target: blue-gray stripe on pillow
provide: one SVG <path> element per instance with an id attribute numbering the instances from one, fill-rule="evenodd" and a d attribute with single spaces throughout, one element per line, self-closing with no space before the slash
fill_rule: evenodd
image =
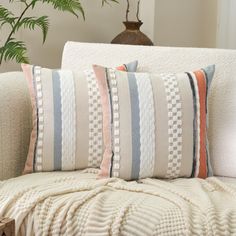
<path id="1" fill-rule="evenodd" d="M 53 71 L 52 73 L 53 85 L 53 92 L 54 112 L 54 170 L 61 170 L 62 166 L 62 140 L 62 122 L 61 103 L 61 92 L 60 79 L 60 75 L 57 71 Z"/>
<path id="2" fill-rule="evenodd" d="M 128 73 L 128 78 L 130 93 L 131 109 L 132 129 L 132 171 L 131 178 L 136 180 L 139 176 L 140 168 L 140 158 L 141 154 L 140 149 L 140 119 L 139 104 L 139 100 L 137 83 L 136 78 L 134 73 Z"/>

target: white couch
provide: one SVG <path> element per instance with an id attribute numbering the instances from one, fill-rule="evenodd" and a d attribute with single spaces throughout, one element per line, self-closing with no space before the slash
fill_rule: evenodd
<path id="1" fill-rule="evenodd" d="M 138 70 L 152 72 L 179 72 L 192 70 L 212 64 L 216 64 L 216 72 L 209 101 L 209 139 L 211 160 L 214 174 L 224 181 L 220 182 L 218 178 L 209 178 L 209 180 L 179 180 L 171 182 L 148 180 L 141 181 L 143 186 L 124 182 L 120 180 L 109 180 L 97 181 L 95 175 L 98 170 L 89 170 L 80 172 L 62 173 L 38 173 L 11 179 L 21 174 L 27 154 L 31 128 L 31 108 L 28 88 L 21 72 L 13 72 L 0 75 L 0 180 L 9 180 L 0 182 L 0 196 L 6 195 L 0 199 L 0 214 L 16 218 L 16 232 L 20 235 L 31 235 L 37 229 L 40 235 L 67 233 L 79 235 L 117 235 L 121 234 L 142 235 L 149 235 L 151 231 L 155 235 L 189 235 L 193 234 L 204 235 L 236 235 L 236 208 L 226 205 L 233 203 L 236 198 L 236 129 L 236 51 L 229 50 L 185 48 L 146 47 L 122 45 L 94 44 L 68 42 L 65 46 L 62 61 L 62 68 L 75 70 L 80 69 L 86 69 L 92 64 L 111 66 L 138 59 L 140 66 Z M 173 206 L 163 202 L 163 206 L 168 214 L 159 218 L 161 210 L 153 209 L 153 214 L 147 216 L 147 218 L 155 215 L 160 223 L 156 230 L 148 231 L 151 226 L 150 220 L 141 219 L 147 209 L 152 209 L 151 204 L 162 204 L 163 198 L 169 202 L 173 201 Z M 111 188 L 115 192 L 128 190 L 123 196 L 127 196 L 127 200 L 120 202 L 116 195 L 107 205 L 94 192 L 98 193 L 102 189 L 109 192 L 107 188 Z M 88 206 L 83 206 L 80 211 L 78 206 L 71 210 L 73 203 L 64 210 L 66 202 L 76 201 L 80 197 L 87 199 L 87 194 L 93 194 L 98 197 L 91 203 L 97 208 L 90 211 Z M 131 203 L 128 199 L 135 201 L 142 199 L 147 206 L 141 212 L 129 212 L 131 219 L 123 221 Z M 110 209 L 109 206 L 122 208 L 113 215 L 111 210 L 108 215 L 104 216 L 107 209 L 102 204 Z M 101 215 L 101 220 L 95 221 L 90 214 Z M 142 192 L 143 198 L 130 194 L 130 192 Z M 64 198 L 60 200 L 61 194 L 71 194 L 71 198 Z M 52 215 L 48 209 L 56 209 L 55 205 L 63 211 L 56 210 Z M 75 223 L 77 218 L 84 221 L 84 225 Z M 154 196 L 159 199 L 150 199 L 145 194 Z M 43 223 L 43 219 L 51 224 L 46 227 Z M 91 190 L 84 195 L 82 189 Z M 19 199 L 19 194 L 25 195 L 23 199 Z M 56 212 L 60 215 L 60 220 L 55 216 Z M 26 206 L 22 201 L 31 202 Z M 64 185 L 74 185 L 74 189 Z M 203 217 L 204 213 L 213 215 Z M 167 230 L 168 221 L 171 229 Z M 131 228 L 135 221 L 137 226 Z M 12 187 L 18 189 L 11 192 Z M 78 191 L 80 195 L 72 195 Z M 216 190 L 215 196 L 210 194 Z M 63 221 L 62 226 L 56 225 Z M 58 199 L 53 199 L 58 193 Z M 104 198 L 110 196 L 108 192 Z M 176 207 L 182 209 L 177 212 Z M 226 191 L 230 196 L 224 195 Z M 223 197 L 218 203 L 219 197 Z M 71 219 L 67 219 L 69 213 Z M 181 200 L 176 198 L 182 196 Z M 179 224 L 175 223 L 180 219 Z M 62 188 L 61 183 L 65 183 Z"/>
<path id="2" fill-rule="evenodd" d="M 212 162 L 215 175 L 236 177 L 236 144 L 236 117 L 236 50 L 205 49 L 197 48 L 181 48 L 126 46 L 99 44 L 88 44 L 69 42 L 65 45 L 62 62 L 62 68 L 69 69 L 75 69 L 77 68 L 86 69 L 88 64 L 99 64 L 103 65 L 114 66 L 120 63 L 132 61 L 137 59 L 139 62 L 139 70 L 144 71 L 161 73 L 166 72 L 179 72 L 195 70 L 212 64 L 216 64 L 216 71 L 209 100 L 209 111 L 210 115 L 209 122 L 209 130 L 210 152 Z M 231 162 L 224 161 L 230 159 Z"/>
<path id="3" fill-rule="evenodd" d="M 93 63 L 110 66 L 138 59 L 140 65 L 139 70 L 153 72 L 179 72 L 191 70 L 211 64 L 216 64 L 216 74 L 212 84 L 212 88 L 210 96 L 210 104 L 209 108 L 210 112 L 209 127 L 210 153 L 215 175 L 236 177 L 235 167 L 236 165 L 236 145 L 234 145 L 236 138 L 236 97 L 235 92 L 236 82 L 236 50 L 230 50 L 185 48 L 149 47 L 140 47 L 138 46 L 95 44 L 68 42 L 65 46 L 62 59 L 62 68 L 69 69 L 85 69 Z M 29 139 L 31 128 L 31 110 L 28 89 L 22 73 L 15 72 L 1 75 L 0 88 L 0 155 L 0 179 L 7 179 L 19 175 L 22 170 L 28 147 Z"/>

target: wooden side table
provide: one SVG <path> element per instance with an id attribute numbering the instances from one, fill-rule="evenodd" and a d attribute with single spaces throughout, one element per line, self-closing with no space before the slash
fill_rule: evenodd
<path id="1" fill-rule="evenodd" d="M 6 218 L 1 218 L 0 216 L 0 236 L 15 236 L 15 221 L 14 219 Z"/>

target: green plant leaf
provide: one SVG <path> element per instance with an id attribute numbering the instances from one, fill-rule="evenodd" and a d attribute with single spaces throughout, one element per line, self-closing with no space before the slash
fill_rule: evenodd
<path id="1" fill-rule="evenodd" d="M 31 4 L 32 2 L 32 8 L 33 10 L 35 6 L 38 1 L 39 0 L 32 0 Z"/>
<path id="2" fill-rule="evenodd" d="M 17 41 L 13 38 L 11 38 L 4 46 L 0 48 L 0 52 L 1 58 L 2 59 L 5 61 L 15 60 L 18 63 L 29 63 L 29 59 L 25 56 L 27 50 L 25 45 L 24 42 L 20 41 Z"/>
<path id="3" fill-rule="evenodd" d="M 56 9 L 62 11 L 66 11 L 71 13 L 77 17 L 78 17 L 77 11 L 78 12 L 80 12 L 85 20 L 85 16 L 83 8 L 80 2 L 80 0 L 42 0 L 43 3 L 48 3 L 53 5 L 54 9 Z"/>
<path id="4" fill-rule="evenodd" d="M 42 30 L 43 36 L 43 43 L 45 42 L 47 35 L 49 27 L 49 21 L 48 16 L 43 16 L 38 18 L 34 17 L 26 17 L 21 20 L 16 26 L 16 30 L 17 30 L 23 26 L 26 29 L 33 30 L 37 27 L 38 27 Z"/>
<path id="5" fill-rule="evenodd" d="M 118 3 L 118 0 L 102 0 L 102 6 L 104 6 L 104 4 L 108 4 L 109 2 L 113 2 Z"/>
<path id="6" fill-rule="evenodd" d="M 14 17 L 13 13 L 9 11 L 9 10 L 5 8 L 1 5 L 0 6 L 0 27 L 1 27 L 5 24 L 10 24 L 13 28 L 13 25 L 15 21 L 17 18 L 18 17 Z"/>
<path id="7" fill-rule="evenodd" d="M 25 55 L 27 50 L 24 42 L 18 41 L 13 38 L 16 32 L 22 27 L 30 30 L 34 30 L 37 26 L 42 30 L 43 36 L 43 42 L 45 42 L 47 36 L 49 25 L 49 19 L 46 15 L 38 18 L 36 17 L 25 17 L 26 12 L 30 9 L 34 9 L 37 3 L 41 3 L 50 4 L 57 10 L 71 13 L 77 17 L 80 12 L 85 20 L 85 16 L 83 8 L 81 4 L 81 0 L 7 0 L 11 3 L 20 2 L 24 4 L 26 8 L 23 8 L 21 13 L 19 17 L 14 16 L 12 12 L 7 9 L 0 4 L 0 29 L 5 24 L 9 24 L 12 28 L 5 42 L 4 46 L 0 47 L 0 66 L 3 60 L 7 61 L 14 60 L 19 63 L 28 63 L 28 59 Z M 118 2 L 118 0 L 101 0 L 102 4 L 103 5 L 110 2 Z"/>

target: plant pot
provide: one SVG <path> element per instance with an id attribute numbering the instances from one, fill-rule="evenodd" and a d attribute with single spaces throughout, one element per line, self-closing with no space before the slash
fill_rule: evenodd
<path id="1" fill-rule="evenodd" d="M 125 30 L 114 38 L 111 43 L 114 44 L 122 44 L 139 45 L 144 45 L 153 46 L 153 42 L 143 33 L 140 30 L 141 25 L 142 27 L 143 22 L 139 21 L 127 21 L 122 23 L 126 26 L 126 28 Z"/>

